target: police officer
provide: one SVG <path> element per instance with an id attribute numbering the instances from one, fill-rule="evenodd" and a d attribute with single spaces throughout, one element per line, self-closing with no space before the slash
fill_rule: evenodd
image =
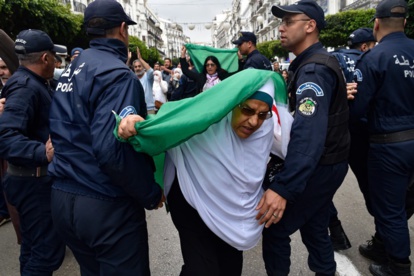
<path id="1" fill-rule="evenodd" d="M 349 49 L 341 49 L 332 54 L 337 58 L 346 78 L 346 82 L 350 83 L 354 81 L 354 77 L 355 65 L 361 54 L 371 49 L 376 45 L 376 41 L 373 35 L 373 30 L 370 28 L 359 28 L 350 34 L 348 38 L 347 43 Z"/>
<path id="2" fill-rule="evenodd" d="M 405 19 L 408 9 L 407 2 L 403 0 L 384 0 L 378 4 L 374 18 L 374 36 L 378 42 L 376 46 L 362 56 L 356 66 L 355 75 L 357 79 L 359 93 L 351 103 L 351 124 L 356 123 L 362 118 L 367 117 L 369 137 L 368 168 L 368 188 L 371 210 L 375 219 L 375 224 L 378 235 L 372 242 L 381 241 L 389 258 L 387 262 L 380 264 L 371 264 L 369 268 L 372 275 L 411 275 L 410 250 L 410 241 L 405 206 L 407 189 L 414 169 L 414 108 L 414 96 L 412 92 L 414 85 L 414 41 L 407 38 L 404 33 Z"/>
<path id="3" fill-rule="evenodd" d="M 338 60 L 346 79 L 348 100 L 352 100 L 357 90 L 356 87 L 357 84 L 353 81 L 353 77 L 356 63 L 362 53 L 374 47 L 376 42 L 371 28 L 359 28 L 350 34 L 347 43 L 350 49 L 341 49 L 333 54 Z M 368 149 L 368 140 L 366 128 L 366 124 L 362 121 L 359 125 L 354 124 L 350 125 L 351 142 L 348 162 L 356 177 L 361 190 L 364 195 L 368 184 L 367 179 L 367 165 L 366 165 Z M 330 237 L 335 251 L 336 250 L 344 250 L 350 248 L 351 245 L 338 217 L 338 213 L 332 201 L 330 208 L 331 216 L 329 225 Z M 368 202 L 366 198 L 366 203 L 368 207 Z"/>
<path id="4" fill-rule="evenodd" d="M 8 201 L 15 206 L 19 214 L 22 239 L 20 261 L 20 271 L 22 275 L 51 275 L 53 271 L 58 269 L 64 259 L 65 247 L 63 241 L 59 238 L 53 227 L 50 203 L 52 179 L 47 173 L 48 165 L 53 156 L 53 147 L 49 138 L 49 129 L 48 116 L 53 93 L 49 83 L 53 76 L 54 69 L 55 53 L 64 51 L 61 47 L 55 46 L 49 36 L 42 31 L 29 29 L 20 32 L 17 36 L 15 43 L 15 50 L 21 66 L 8 80 L 2 92 L 2 97 L 6 97 L 7 104 L 0 119 L 0 157 L 8 161 L 8 167 L 6 175 L 3 181 L 4 189 Z"/>
<path id="5" fill-rule="evenodd" d="M 128 25 L 137 24 L 128 17 L 119 3 L 114 0 L 95 0 L 85 9 L 84 24 L 88 34 L 92 38 L 89 49 L 83 51 L 62 75 L 57 86 L 50 112 L 51 137 L 55 148 L 55 157 L 48 171 L 55 179 L 52 194 L 52 215 L 56 228 L 73 252 L 80 266 L 81 273 L 87 275 L 150 275 L 149 266 L 148 239 L 145 215 L 145 209 L 154 209 L 162 205 L 163 197 L 161 189 L 155 182 L 152 159 L 145 154 L 135 152 L 130 145 L 117 141 L 113 135 L 115 121 L 111 111 L 115 111 L 123 118 L 131 114 L 137 114 L 145 118 L 147 113 L 143 89 L 137 77 L 127 66 Z"/>
<path id="6" fill-rule="evenodd" d="M 238 49 L 239 49 L 238 53 L 239 59 L 239 71 L 244 69 L 251 68 L 267 70 L 273 70 L 271 62 L 257 50 L 256 45 L 257 38 L 254 33 L 250 32 L 240 32 L 238 39 L 232 42 L 233 44 L 237 45 Z M 242 54 L 247 56 L 245 60 L 243 59 Z"/>
<path id="7" fill-rule="evenodd" d="M 328 207 L 336 191 L 342 182 L 348 170 L 347 157 L 349 144 L 348 121 L 348 111 L 345 82 L 337 60 L 326 52 L 319 40 L 319 31 L 325 27 L 324 13 L 321 7 L 313 0 L 302 0 L 287 6 L 272 6 L 272 13 L 277 17 L 282 18 L 279 29 L 282 46 L 297 55 L 289 68 L 293 73 L 289 88 L 295 103 L 295 112 L 284 169 L 276 175 L 258 206 L 259 212 L 257 218 L 266 225 L 263 234 L 263 257 L 268 275 L 288 275 L 290 268 L 290 235 L 300 229 L 303 242 L 309 251 L 308 262 L 311 270 L 318 275 L 335 275 L 336 267 L 332 246 L 328 234 L 329 213 Z"/>

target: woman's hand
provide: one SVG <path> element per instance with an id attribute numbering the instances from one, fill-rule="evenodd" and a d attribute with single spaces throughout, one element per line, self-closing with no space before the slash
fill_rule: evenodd
<path id="1" fill-rule="evenodd" d="M 186 56 L 186 47 L 183 45 L 181 49 L 181 58 L 185 58 Z"/>
<path id="2" fill-rule="evenodd" d="M 121 121 L 118 128 L 118 136 L 126 140 L 127 139 L 137 134 L 137 132 L 135 128 L 135 125 L 137 122 L 144 121 L 144 120 L 141 116 L 137 115 L 133 115 L 131 114 L 121 120 Z"/>

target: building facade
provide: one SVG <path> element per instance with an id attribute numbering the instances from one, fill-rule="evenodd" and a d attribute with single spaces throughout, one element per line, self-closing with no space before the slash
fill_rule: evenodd
<path id="1" fill-rule="evenodd" d="M 117 0 L 123 7 L 128 16 L 138 24 L 129 27 L 129 34 L 138 38 L 146 44 L 148 48 L 155 47 L 163 58 L 165 57 L 176 58 L 180 56 L 181 45 L 183 45 L 188 41 L 188 37 L 184 35 L 182 26 L 157 16 L 147 5 L 148 0 Z M 83 14 L 88 4 L 89 4 L 95 0 L 58 0 L 65 5 L 69 5 L 72 12 L 74 13 Z"/>

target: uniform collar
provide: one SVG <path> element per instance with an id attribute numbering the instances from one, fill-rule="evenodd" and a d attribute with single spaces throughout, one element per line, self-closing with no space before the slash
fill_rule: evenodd
<path id="1" fill-rule="evenodd" d="M 383 43 L 381 42 L 394 39 L 400 39 L 405 38 L 407 37 L 404 32 L 395 32 L 391 33 L 383 37 L 379 42 L 379 43 Z"/>
<path id="2" fill-rule="evenodd" d="M 317 42 L 306 49 L 294 59 L 289 67 L 289 71 L 291 71 L 295 72 L 296 70 L 300 65 L 300 64 L 306 60 L 312 55 L 319 52 L 326 52 L 326 51 L 323 47 L 322 43 L 321 42 Z"/>
<path id="3" fill-rule="evenodd" d="M 124 43 L 121 40 L 109 38 L 100 38 L 96 39 L 92 39 L 90 43 L 90 47 L 96 49 L 103 51 L 109 52 L 125 63 L 126 63 L 128 56 L 128 50 Z"/>
<path id="4" fill-rule="evenodd" d="M 49 86 L 49 81 L 35 73 L 26 67 L 21 65 L 20 65 L 18 69 L 19 71 L 23 71 L 26 72 L 30 74 L 41 83 L 46 84 L 44 85 Z"/>
<path id="5" fill-rule="evenodd" d="M 256 49 L 254 50 L 249 54 L 247 55 L 247 59 L 251 57 L 253 55 L 257 53 L 258 53 L 260 52 Z"/>

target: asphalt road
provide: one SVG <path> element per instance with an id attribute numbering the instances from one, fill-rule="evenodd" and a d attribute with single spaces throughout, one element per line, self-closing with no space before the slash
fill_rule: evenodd
<path id="1" fill-rule="evenodd" d="M 335 258 L 338 264 L 337 275 L 346 276 L 371 275 L 368 271 L 369 261 L 358 254 L 358 245 L 369 239 L 374 231 L 373 220 L 366 211 L 363 199 L 353 174 L 349 173 L 334 199 L 342 223 L 353 246 L 348 250 L 336 253 Z M 156 211 L 148 211 L 147 216 L 149 236 L 151 270 L 153 276 L 175 276 L 179 275 L 182 263 L 178 234 L 171 221 L 170 217 L 163 208 Z M 10 276 L 19 275 L 19 265 L 18 261 L 19 249 L 11 223 L 9 223 L 0 227 L 0 276 Z M 314 275 L 307 266 L 307 252 L 300 239 L 300 235 L 297 233 L 292 236 L 292 262 L 290 275 L 297 276 L 307 276 Z M 266 276 L 261 255 L 261 244 L 253 249 L 245 252 L 244 259 L 243 276 Z M 80 275 L 78 266 L 72 254 L 68 248 L 65 260 L 61 267 L 54 275 L 63 276 L 76 276 Z M 410 235 L 413 235 L 414 227 L 414 221 L 409 221 Z M 412 239 L 410 247 L 414 248 L 414 243 Z"/>

